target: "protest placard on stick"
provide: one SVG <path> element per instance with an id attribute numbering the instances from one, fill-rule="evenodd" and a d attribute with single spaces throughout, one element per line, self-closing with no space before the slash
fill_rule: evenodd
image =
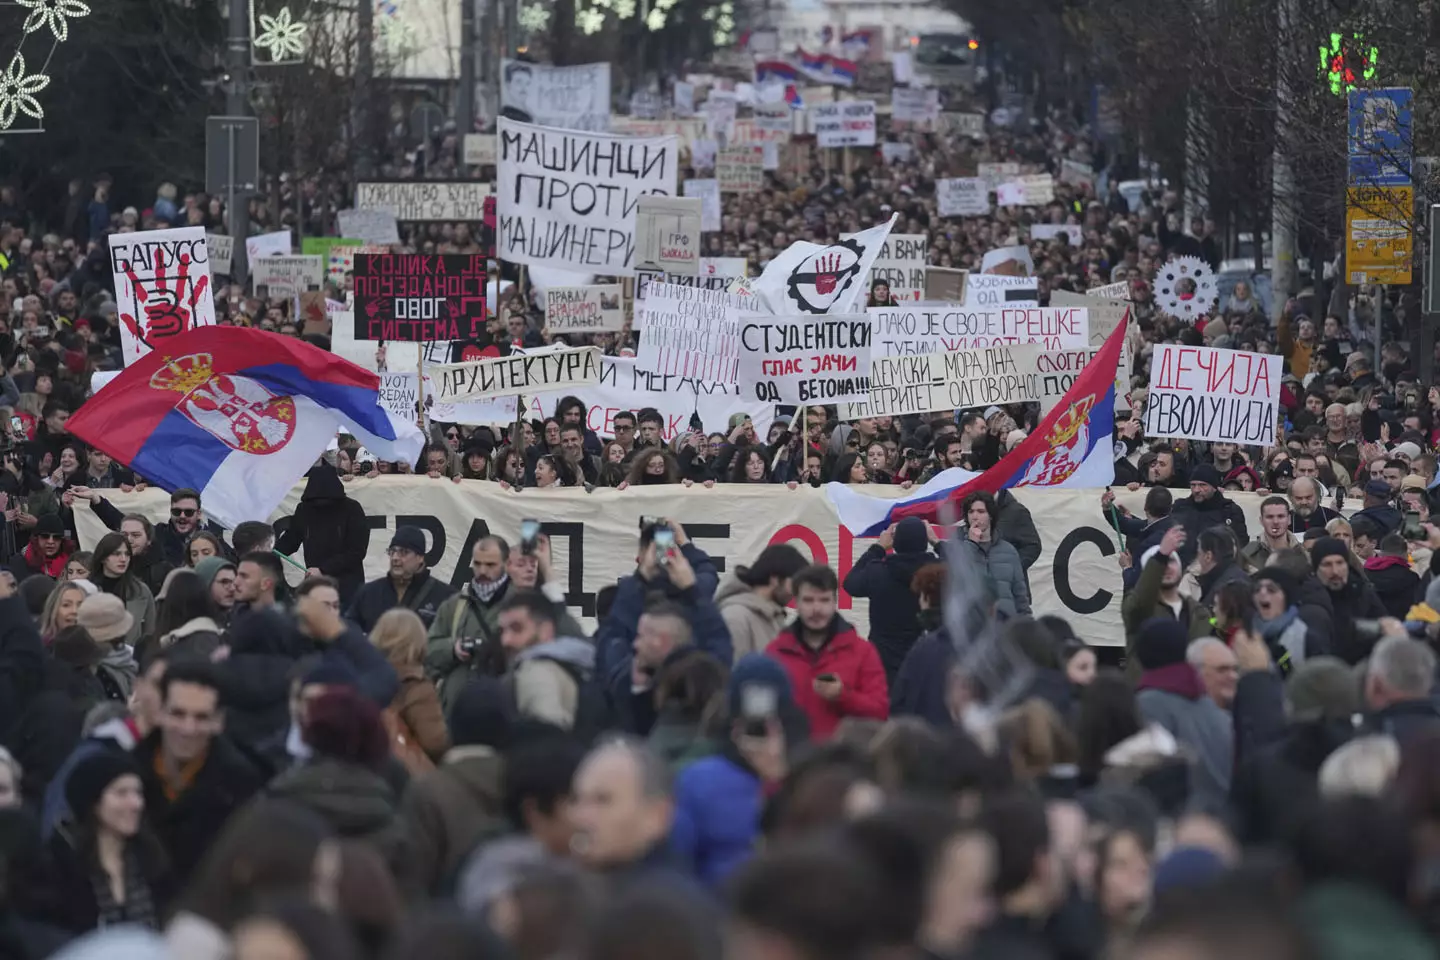
<path id="1" fill-rule="evenodd" d="M 436 401 L 442 403 L 454 403 L 503 396 L 519 395 L 593 384 L 599 382 L 601 351 L 597 346 L 514 355 L 500 358 L 453 364 L 439 364 L 427 369 L 436 387 Z"/>
<path id="2" fill-rule="evenodd" d="M 864 399 L 870 391 L 870 322 L 865 314 L 801 314 L 782 316 L 747 314 L 741 318 L 740 333 L 741 346 L 738 379 L 744 389 L 760 401 L 788 404 L 847 402 Z"/>
<path id="3" fill-rule="evenodd" d="M 415 342 L 430 342 L 473 339 L 485 335 L 487 314 L 487 260 L 483 257 L 469 254 L 411 255 L 358 253 L 353 258 L 355 339 Z"/>
<path id="4" fill-rule="evenodd" d="M 736 365 L 739 353 L 738 320 L 742 310 L 753 309 L 753 299 L 720 291 L 656 281 L 647 285 L 642 299 L 636 302 L 636 325 L 640 330 L 638 365 L 643 370 L 723 383 L 736 383 Z"/>
<path id="5" fill-rule="evenodd" d="M 872 350 L 875 358 L 979 349 L 998 345 L 1035 343 L 1047 350 L 1085 349 L 1090 340 L 1087 310 L 1076 308 L 1005 307 L 988 309 L 952 308 L 915 305 L 871 309 L 869 313 L 874 327 Z"/>
<path id="6" fill-rule="evenodd" d="M 876 358 L 872 362 L 870 392 L 863 407 L 850 409 L 853 416 L 893 416 L 1012 403 L 1039 401 L 1044 394 L 1039 361 L 1043 351 L 1039 345 L 1027 344 L 907 356 Z"/>
<path id="7" fill-rule="evenodd" d="M 682 198 L 649 195 L 639 198 L 636 214 L 636 269 L 662 270 L 675 274 L 693 275 L 698 274 L 703 201 L 699 198 Z"/>
<path id="8" fill-rule="evenodd" d="M 624 313 L 622 301 L 622 286 L 617 284 L 573 287 L 551 287 L 546 289 L 545 326 L 553 334 L 619 331 L 624 327 Z"/>

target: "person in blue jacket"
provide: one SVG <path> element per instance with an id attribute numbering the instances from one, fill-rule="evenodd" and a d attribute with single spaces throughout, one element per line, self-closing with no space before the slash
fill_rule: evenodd
<path id="1" fill-rule="evenodd" d="M 785 777 L 788 751 L 809 737 L 804 715 L 796 705 L 785 668 L 764 654 L 749 654 L 736 663 L 727 687 L 727 707 L 732 726 L 720 753 L 695 761 L 679 773 L 674 790 L 675 811 L 670 840 L 672 853 L 706 886 L 716 890 L 754 853 L 761 833 L 761 816 L 769 788 Z M 757 700 L 774 708 L 767 719 L 757 718 L 753 707 Z M 746 730 L 751 723 L 764 723 L 765 734 Z"/>
<path id="2" fill-rule="evenodd" d="M 617 666 L 629 657 L 637 634 L 640 618 L 653 594 L 659 593 L 689 609 L 700 612 L 699 597 L 712 601 L 719 583 L 719 574 L 708 555 L 691 542 L 680 524 L 667 518 L 660 523 L 645 524 L 640 533 L 638 566 L 635 573 L 620 579 L 609 614 L 599 626 L 595 638 L 598 676 L 613 678 Z M 692 620 L 697 643 L 723 663 L 731 663 L 732 655 L 728 629 L 716 613 L 723 640 L 716 634 L 711 644 L 700 640 L 701 628 Z M 683 556 L 691 577 L 679 572 L 672 576 L 668 561 L 676 555 Z M 655 544 L 657 531 L 668 530 L 673 534 L 673 547 L 662 549 Z M 713 611 L 713 602 L 707 609 Z"/>

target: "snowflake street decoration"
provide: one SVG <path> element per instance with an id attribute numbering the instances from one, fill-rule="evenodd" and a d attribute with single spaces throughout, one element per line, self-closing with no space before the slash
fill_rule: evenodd
<path id="1" fill-rule="evenodd" d="M 17 50 L 5 71 L 0 76 L 0 130 L 9 130 L 20 112 L 38 121 L 43 120 L 43 110 L 34 94 L 48 87 L 51 78 L 43 74 L 26 75 L 24 56 Z"/>
<path id="2" fill-rule="evenodd" d="M 600 31 L 604 25 L 605 17 L 603 11 L 593 8 L 577 8 L 576 15 L 576 26 L 586 35 L 592 35 Z"/>
<path id="3" fill-rule="evenodd" d="M 544 7 L 537 4 L 531 4 L 521 8 L 518 15 L 518 21 L 522 29 L 530 33 L 539 33 L 548 29 L 551 16 L 550 11 Z"/>
<path id="4" fill-rule="evenodd" d="M 85 0 L 14 0 L 13 5 L 25 10 L 26 14 L 8 64 L 0 74 L 0 134 L 43 131 L 44 109 L 36 95 L 50 86 L 52 80 L 47 71 L 58 47 L 69 38 L 70 21 L 86 17 L 92 12 Z M 48 50 L 39 50 L 32 44 L 44 42 L 44 37 L 31 41 L 33 35 L 49 33 Z M 28 71 L 26 52 L 31 53 L 30 62 L 39 62 L 40 68 L 33 73 Z M 16 122 L 23 116 L 35 122 L 16 128 Z"/>
<path id="5" fill-rule="evenodd" d="M 1166 314 L 1177 319 L 1193 321 L 1209 312 L 1218 297 L 1216 276 L 1207 263 L 1194 256 L 1182 256 L 1162 265 L 1157 272 L 1153 287 L 1155 303 Z"/>
<path id="6" fill-rule="evenodd" d="M 260 14 L 256 17 L 259 29 L 254 35 L 253 42 L 256 49 L 268 52 L 269 62 L 273 64 L 298 62 L 304 56 L 306 25 L 293 19 L 290 8 L 286 6 L 281 8 L 275 16 Z"/>
<path id="7" fill-rule="evenodd" d="M 23 33 L 30 34 L 48 26 L 56 42 L 62 42 L 68 39 L 68 19 L 79 19 L 92 13 L 90 7 L 80 0 L 16 0 L 19 5 L 30 10 L 22 26 Z"/>

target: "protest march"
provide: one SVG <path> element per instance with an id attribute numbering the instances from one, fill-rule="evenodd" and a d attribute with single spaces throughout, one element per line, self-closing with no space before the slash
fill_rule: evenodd
<path id="1" fill-rule="evenodd" d="M 1091 0 L 1025 10 L 948 0 L 896 6 L 583 2 L 436 7 L 437 26 L 413 6 L 232 5 L 224 18 L 181 4 L 158 19 L 70 0 L 21 0 L 8 15 L 17 45 L 0 85 L 0 449 L 0 960 L 631 960 L 1343 960 L 1440 956 L 1440 422 L 1437 173 L 1427 116 L 1434 12 L 1385 7 L 1122 10 Z"/>

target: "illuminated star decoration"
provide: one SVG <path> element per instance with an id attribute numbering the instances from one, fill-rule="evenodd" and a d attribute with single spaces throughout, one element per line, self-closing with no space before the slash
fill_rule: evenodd
<path id="1" fill-rule="evenodd" d="M 0 130 L 9 129 L 20 112 L 37 120 L 43 120 L 43 110 L 34 94 L 48 87 L 51 78 L 43 74 L 26 75 L 24 56 L 17 50 L 9 65 L 0 77 Z"/>
<path id="2" fill-rule="evenodd" d="M 26 35 L 48 26 L 57 42 L 62 42 L 68 39 L 68 27 L 67 18 L 76 19 L 84 17 L 91 13 L 90 7 L 80 0 L 15 0 L 19 5 L 30 10 L 21 28 Z"/>
<path id="3" fill-rule="evenodd" d="M 276 63 L 303 57 L 305 51 L 304 36 L 306 32 L 306 25 L 301 22 L 293 21 L 289 7 L 283 7 L 276 16 L 260 14 L 258 19 L 261 32 L 256 35 L 253 42 L 256 47 L 269 52 L 271 61 Z"/>

